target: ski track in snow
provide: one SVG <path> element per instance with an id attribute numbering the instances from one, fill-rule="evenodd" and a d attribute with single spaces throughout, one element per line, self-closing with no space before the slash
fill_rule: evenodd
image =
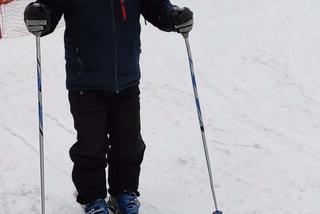
<path id="1" fill-rule="evenodd" d="M 190 38 L 200 98 L 220 209 L 226 213 L 257 214 L 318 214 L 320 209 L 320 147 L 319 143 L 320 135 L 320 30 L 316 27 L 319 16 L 320 3 L 316 0 L 286 0 L 276 1 L 244 0 L 234 1 L 192 0 L 188 1 L 176 0 L 175 4 L 189 6 L 195 12 L 195 26 Z M 198 214 L 212 213 L 213 207 L 191 82 L 186 52 L 182 36 L 172 33 L 162 33 L 148 25 L 142 24 L 141 87 L 141 100 L 142 130 L 147 147 L 141 175 L 141 214 L 179 214 L 183 213 Z M 0 124 L 0 214 L 40 213 L 39 183 L 37 99 L 34 40 L 32 36 L 0 40 L 0 109 L 2 113 Z M 63 29 L 57 29 L 55 33 L 42 39 L 44 126 L 46 165 L 46 190 L 47 214 L 60 213 L 70 214 L 81 213 L 81 208 L 74 200 L 74 188 L 70 177 L 72 164 L 68 156 L 68 150 L 76 138 L 64 84 Z"/>

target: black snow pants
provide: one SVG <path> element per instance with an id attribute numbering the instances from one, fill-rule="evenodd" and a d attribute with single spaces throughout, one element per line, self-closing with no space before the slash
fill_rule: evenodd
<path id="1" fill-rule="evenodd" d="M 105 169 L 108 164 L 108 175 L 109 193 L 112 195 L 118 195 L 125 191 L 138 192 L 140 169 L 144 154 L 145 146 L 140 133 L 140 102 L 139 97 L 140 93 L 138 85 L 117 93 L 113 93 L 99 90 L 69 91 L 69 99 L 71 111 L 74 119 L 74 125 L 77 132 L 77 142 L 70 148 L 70 157 L 74 164 L 72 174 L 72 179 L 78 192 L 77 201 L 81 204 L 86 204 L 96 199 L 103 198 L 107 196 L 106 174 Z"/>

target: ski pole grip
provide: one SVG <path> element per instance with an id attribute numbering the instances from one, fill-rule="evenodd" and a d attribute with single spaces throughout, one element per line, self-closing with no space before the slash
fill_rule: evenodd
<path id="1" fill-rule="evenodd" d="M 214 214 L 223 214 L 222 211 L 218 211 L 218 210 L 213 213 Z"/>

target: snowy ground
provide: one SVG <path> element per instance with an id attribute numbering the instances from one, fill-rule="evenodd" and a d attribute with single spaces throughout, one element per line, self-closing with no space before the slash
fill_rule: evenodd
<path id="1" fill-rule="evenodd" d="M 183 1 L 177 0 L 177 4 L 190 6 L 195 12 L 195 28 L 190 36 L 201 101 L 214 173 L 219 205 L 224 214 L 318 214 L 320 210 L 320 59 L 320 31 L 318 27 L 320 4 L 319 0 L 226 0 L 222 1 L 196 0 Z M 143 73 L 141 91 L 143 136 L 148 146 L 141 176 L 142 209 L 140 214 L 211 214 L 213 207 L 197 118 L 194 103 L 186 53 L 182 37 L 173 33 L 162 33 L 149 25 L 143 26 L 141 66 Z M 39 168 L 36 82 L 34 40 L 32 36 L 0 40 L 0 43 L 0 168 L 0 214 L 39 213 Z M 64 84 L 63 29 L 58 29 L 54 34 L 42 39 L 43 87 L 45 118 L 45 130 L 47 214 L 61 213 L 70 214 L 81 213 L 81 209 L 73 200 L 74 189 L 70 178 L 71 162 L 68 156 L 68 149 L 76 139 Z"/>

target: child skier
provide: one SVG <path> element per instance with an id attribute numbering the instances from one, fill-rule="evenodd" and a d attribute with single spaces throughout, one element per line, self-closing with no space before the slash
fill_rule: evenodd
<path id="1" fill-rule="evenodd" d="M 66 83 L 71 111 L 74 121 L 74 126 L 77 132 L 77 142 L 70 148 L 70 157 L 74 164 L 72 174 L 72 178 L 78 193 L 77 201 L 84 206 L 86 214 L 109 214 L 105 200 L 108 191 L 110 195 L 109 204 L 116 213 L 127 214 L 138 214 L 140 204 L 137 198 L 139 194 L 138 190 L 140 169 L 145 149 L 145 145 L 140 133 L 140 111 L 139 90 L 140 70 L 139 66 L 140 44 L 140 14 L 155 26 L 164 31 L 172 31 L 180 33 L 188 33 L 193 27 L 193 15 L 190 9 L 173 6 L 168 0 L 39 0 L 28 5 L 25 10 L 24 19 L 28 30 L 35 35 L 43 36 L 53 32 L 63 14 L 66 26 L 64 38 L 65 46 L 66 71 L 67 75 Z M 105 169 L 108 163 L 108 178 L 109 190 L 106 189 L 106 178 Z"/>

